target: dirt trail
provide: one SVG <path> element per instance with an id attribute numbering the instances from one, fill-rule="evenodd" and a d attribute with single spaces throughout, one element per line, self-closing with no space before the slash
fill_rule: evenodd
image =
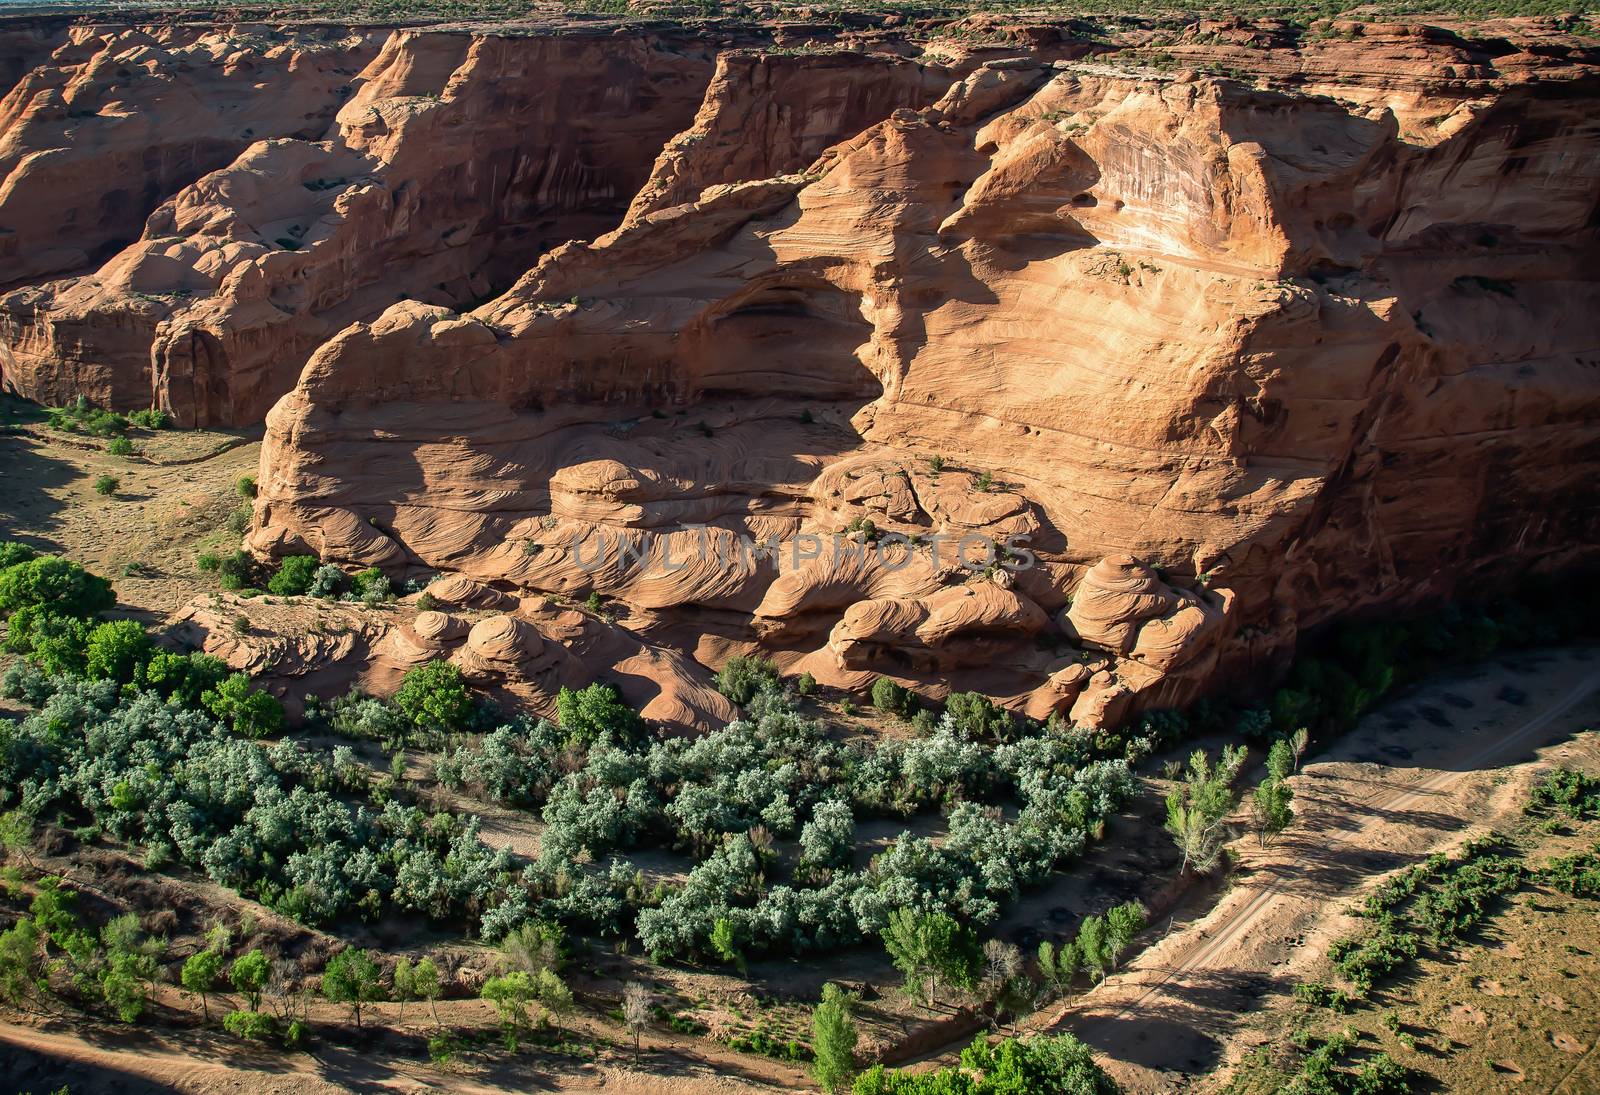
<path id="1" fill-rule="evenodd" d="M 280 1053 L 236 1040 L 215 1028 L 123 1027 L 71 1017 L 34 1017 L 38 1027 L 0 1021 L 0 1084 L 18 1084 L 14 1090 L 53 1090 L 65 1083 L 75 1095 L 142 1095 L 146 1092 L 178 1091 L 195 1095 L 245 1091 L 257 1095 L 329 1095 L 346 1092 L 450 1092 L 465 1095 L 503 1095 L 508 1091 L 606 1092 L 615 1095 L 748 1095 L 805 1088 L 805 1073 L 792 1066 L 727 1050 L 714 1043 L 652 1028 L 643 1038 L 639 1069 L 633 1068 L 631 1048 L 604 1051 L 594 1065 L 529 1049 L 512 1058 L 490 1050 L 490 1063 L 437 1067 L 397 1050 L 386 1030 L 365 1047 L 319 1040 L 311 1053 Z M 480 1000 L 439 1002 L 439 1018 L 451 1028 L 492 1028 L 492 1010 Z M 622 1044 L 625 1033 L 592 1016 L 570 1016 L 565 1026 L 583 1039 Z M 427 1034 L 433 1027 L 419 1016 L 406 1025 L 395 1021 L 396 1004 L 369 1005 L 370 1023 Z M 314 1029 L 347 1021 L 342 1009 L 318 1002 L 310 1008 Z M 174 989 L 161 988 L 162 1002 L 183 1008 Z M 222 994 L 212 1004 L 214 1016 L 222 1011 Z M 411 1016 L 426 1014 L 414 1003 Z"/>
<path id="2" fill-rule="evenodd" d="M 1223 1064 L 1241 1017 L 1266 997 L 1291 991 L 1301 968 L 1310 964 L 1335 934 L 1353 894 L 1384 873 L 1424 858 L 1515 812 L 1535 764 L 1503 770 L 1580 729 L 1600 724 L 1600 657 L 1593 648 L 1513 656 L 1429 682 L 1384 705 L 1293 779 L 1298 816 L 1292 829 L 1269 848 L 1258 848 L 1253 837 L 1236 844 L 1241 861 L 1236 883 L 1208 914 L 1161 939 L 1103 985 L 1073 1003 L 1036 1017 L 1033 1027 L 1073 1031 L 1100 1051 L 1109 1067 L 1130 1092 L 1168 1092 Z"/>

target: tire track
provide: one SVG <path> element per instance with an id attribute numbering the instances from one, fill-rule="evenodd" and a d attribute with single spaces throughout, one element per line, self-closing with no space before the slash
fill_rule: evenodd
<path id="1" fill-rule="evenodd" d="M 1381 790 L 1355 802 L 1355 806 L 1397 813 L 1471 776 L 1492 761 L 1504 759 L 1504 755 L 1519 750 L 1529 738 L 1539 733 L 1600 687 L 1600 678 L 1581 682 L 1539 716 L 1528 721 L 1514 733 L 1489 744 L 1460 763 L 1459 770 L 1441 771 L 1401 790 Z M 1211 936 L 1188 950 L 1142 993 L 1113 1012 L 1087 1016 L 1085 1026 L 1094 1027 L 1121 1020 L 1154 999 L 1166 994 L 1166 987 L 1178 976 L 1204 969 L 1215 956 L 1257 923 L 1265 909 L 1288 891 L 1286 882 L 1273 882 L 1266 885 Z M 1331 848 L 1345 845 L 1372 826 L 1375 819 L 1368 817 L 1347 836 L 1329 836 L 1327 846 Z M 1045 1025 L 1053 1030 L 1079 1009 L 1071 1005 Z"/>

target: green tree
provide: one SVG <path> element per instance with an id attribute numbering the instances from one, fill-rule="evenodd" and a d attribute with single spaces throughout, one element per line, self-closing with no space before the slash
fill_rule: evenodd
<path id="1" fill-rule="evenodd" d="M 1092 982 L 1103 979 L 1110 958 L 1107 952 L 1105 922 L 1100 916 L 1088 916 L 1080 924 L 1076 942 L 1084 969 L 1090 973 Z"/>
<path id="2" fill-rule="evenodd" d="M 719 917 L 714 921 L 710 939 L 711 948 L 721 960 L 735 965 L 742 975 L 746 970 L 747 966 L 743 951 L 738 941 L 735 926 L 729 918 Z"/>
<path id="3" fill-rule="evenodd" d="M 19 1005 L 43 989 L 41 954 L 44 934 L 34 920 L 24 917 L 9 929 L 0 933 L 0 998 L 14 1005 Z"/>
<path id="4" fill-rule="evenodd" d="M 1274 780 L 1286 779 L 1294 771 L 1295 763 L 1292 745 L 1287 738 L 1280 738 L 1273 743 L 1269 750 L 1266 767 L 1270 778 Z"/>
<path id="5" fill-rule="evenodd" d="M 34 833 L 34 819 L 21 809 L 9 811 L 0 816 L 0 847 L 9 859 L 14 857 L 20 859 L 29 866 L 33 865 L 32 849 Z"/>
<path id="6" fill-rule="evenodd" d="M 229 968 L 229 979 L 232 986 L 246 998 L 251 1011 L 259 1010 L 261 994 L 270 973 L 270 965 L 265 955 L 259 950 L 253 950 L 236 959 Z"/>
<path id="7" fill-rule="evenodd" d="M 28 545 L 15 541 L 0 541 L 0 571 L 38 557 L 38 552 Z"/>
<path id="8" fill-rule="evenodd" d="M 1112 907 L 1105 915 L 1105 950 L 1111 970 L 1116 969 L 1121 957 L 1147 925 L 1145 910 L 1134 900 Z"/>
<path id="9" fill-rule="evenodd" d="M 460 668 L 447 661 L 435 660 L 407 671 L 394 698 L 395 705 L 417 727 L 427 732 L 453 733 L 464 729 L 471 721 L 475 711 L 475 704 L 467 689 Z"/>
<path id="10" fill-rule="evenodd" d="M 1053 993 L 1070 995 L 1072 982 L 1083 965 L 1082 953 L 1076 941 L 1069 941 L 1057 948 L 1048 940 L 1039 945 L 1038 960 L 1042 978 Z"/>
<path id="11" fill-rule="evenodd" d="M 1224 822 L 1238 803 L 1238 796 L 1231 786 L 1246 756 L 1243 747 L 1225 747 L 1215 769 L 1203 750 L 1197 750 L 1192 754 L 1187 772 L 1166 798 L 1167 818 L 1165 829 L 1173 838 L 1183 857 L 1179 872 L 1192 868 L 1198 872 L 1210 870 L 1220 856 L 1225 837 Z"/>
<path id="12" fill-rule="evenodd" d="M 903 976 L 909 993 L 927 1006 L 937 1003 L 940 983 L 969 989 L 975 984 L 982 962 L 981 947 L 974 932 L 943 913 L 916 913 L 907 909 L 891 910 L 882 938 L 892 960 Z"/>
<path id="13" fill-rule="evenodd" d="M 222 969 L 222 955 L 214 950 L 199 951 L 187 959 L 181 971 L 180 980 L 183 988 L 191 993 L 199 995 L 202 1001 L 204 1020 L 209 1021 L 208 995 L 214 990 Z"/>
<path id="14" fill-rule="evenodd" d="M 98 973 L 102 998 L 123 1022 L 135 1022 L 147 1008 L 150 990 L 159 969 L 159 959 L 165 950 L 164 940 L 141 937 L 137 915 L 131 912 L 114 918 L 101 929 L 99 938 L 102 960 Z"/>
<path id="15" fill-rule="evenodd" d="M 85 669 L 88 640 L 94 626 L 89 620 L 56 614 L 44 606 L 29 605 L 19 609 L 10 617 L 5 649 L 27 656 L 45 673 L 51 675 L 63 674 L 81 676 Z"/>
<path id="16" fill-rule="evenodd" d="M 409 957 L 401 956 L 397 961 L 392 976 L 393 997 L 400 1005 L 397 1020 L 403 1022 L 405 1004 L 416 997 L 415 978 L 415 968 Z"/>
<path id="17" fill-rule="evenodd" d="M 214 656 L 198 653 L 182 655 L 159 651 L 153 654 L 145 667 L 144 676 L 146 686 L 164 698 L 173 699 L 182 706 L 192 708 L 202 706 L 202 695 L 208 690 L 214 689 L 230 675 L 226 663 Z"/>
<path id="18" fill-rule="evenodd" d="M 1250 806 L 1252 821 L 1256 829 L 1260 843 L 1263 847 L 1292 824 L 1294 813 L 1291 804 L 1293 792 L 1286 780 L 1269 776 L 1258 785 L 1252 794 Z"/>
<path id="19" fill-rule="evenodd" d="M 322 976 L 322 990 L 325 997 L 332 1002 L 343 1003 L 350 1007 L 357 1027 L 361 1028 L 361 1010 L 364 1005 L 382 999 L 383 995 L 379 967 L 368 951 L 347 947 L 327 963 Z"/>
<path id="20" fill-rule="evenodd" d="M 305 594 L 310 588 L 319 564 L 316 556 L 304 555 L 285 556 L 278 569 L 268 581 L 268 591 L 281 596 L 296 596 Z"/>
<path id="21" fill-rule="evenodd" d="M 218 718 L 231 723 L 234 732 L 244 737 L 255 738 L 265 737 L 281 729 L 284 721 L 283 707 L 277 699 L 266 693 L 253 687 L 249 677 L 243 673 L 233 673 L 212 689 L 206 690 L 201 697 L 203 703 Z"/>
<path id="22" fill-rule="evenodd" d="M 18 609 L 28 606 L 46 607 L 54 614 L 78 618 L 87 618 L 112 606 L 116 600 L 109 582 L 87 571 L 77 563 L 53 556 L 41 556 L 0 571 L 0 617 L 9 616 Z"/>
<path id="23" fill-rule="evenodd" d="M 547 968 L 539 972 L 534 981 L 537 997 L 558 1031 L 562 1019 L 571 1013 L 574 1007 L 574 1000 L 571 990 L 561 978 L 552 970 Z"/>
<path id="24" fill-rule="evenodd" d="M 152 653 L 152 644 L 142 625 L 135 620 L 125 619 L 100 624 L 89 633 L 85 649 L 85 675 L 93 679 L 108 679 L 130 684 L 140 676 Z"/>
<path id="25" fill-rule="evenodd" d="M 558 722 L 577 743 L 590 744 L 604 736 L 619 744 L 627 744 L 638 739 L 643 730 L 643 722 L 638 713 L 626 704 L 618 690 L 611 684 L 596 682 L 580 690 L 560 688 L 557 698 Z"/>
<path id="26" fill-rule="evenodd" d="M 430 1011 L 436 1025 L 439 1023 L 435 1004 L 442 992 L 442 987 L 439 972 L 435 963 L 431 958 L 425 957 L 418 961 L 412 973 L 411 983 L 416 996 L 428 1002 Z"/>
<path id="27" fill-rule="evenodd" d="M 812 1068 L 813 1077 L 828 1092 L 842 1091 L 856 1073 L 854 1052 L 858 1039 L 858 1033 L 852 1013 L 854 998 L 830 982 L 823 986 L 821 1001 L 813 1011 L 812 1022 L 814 1060 Z"/>
<path id="28" fill-rule="evenodd" d="M 120 489 L 120 478 L 109 474 L 102 474 L 94 481 L 94 488 L 97 493 L 103 496 L 112 496 Z"/>
<path id="29" fill-rule="evenodd" d="M 517 970 L 485 980 L 480 992 L 482 998 L 491 1002 L 500 1014 L 507 1048 L 514 1052 L 522 1035 L 530 1026 L 530 1007 L 537 1002 L 538 992 L 533 979 L 526 971 Z"/>

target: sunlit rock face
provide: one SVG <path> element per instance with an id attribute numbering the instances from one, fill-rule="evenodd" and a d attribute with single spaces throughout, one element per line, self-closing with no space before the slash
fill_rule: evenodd
<path id="1" fill-rule="evenodd" d="M 843 688 L 887 674 L 932 694 L 975 687 L 1031 715 L 1099 725 L 1188 701 L 1226 677 L 1270 669 L 1303 630 L 1345 613 L 1595 561 L 1600 460 L 1600 79 L 1584 48 L 1555 48 L 1523 28 L 1478 41 L 1420 27 L 1371 27 L 1359 42 L 1233 24 L 1195 31 L 1179 58 L 1227 62 L 1247 78 L 1129 68 L 1070 42 L 938 58 L 900 42 L 836 54 L 775 53 L 632 35 L 518 40 L 409 31 L 340 47 L 363 62 L 325 129 L 259 141 L 162 200 L 135 241 L 79 277 L 28 285 L 0 301 L 6 385 L 39 398 L 169 406 L 183 422 L 267 423 L 252 547 L 407 573 L 442 571 L 495 616 L 460 632 L 435 619 L 396 639 L 395 650 L 445 652 L 471 672 L 539 690 L 582 678 L 534 615 L 545 595 L 601 595 L 688 722 L 711 718 L 703 670 L 752 649 Z"/>

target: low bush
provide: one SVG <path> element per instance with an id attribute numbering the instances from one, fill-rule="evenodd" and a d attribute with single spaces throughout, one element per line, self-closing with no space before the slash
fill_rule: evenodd
<path id="1" fill-rule="evenodd" d="M 748 704 L 762 688 L 776 684 L 778 676 L 775 664 L 767 659 L 749 656 L 736 656 L 728 661 L 716 674 L 715 683 L 718 690 L 732 702 L 742 707 Z"/>
<path id="2" fill-rule="evenodd" d="M 319 564 L 316 556 L 304 555 L 287 556 L 282 560 L 276 573 L 269 579 L 267 587 L 269 592 L 281 596 L 298 596 L 309 592 L 315 579 Z"/>

